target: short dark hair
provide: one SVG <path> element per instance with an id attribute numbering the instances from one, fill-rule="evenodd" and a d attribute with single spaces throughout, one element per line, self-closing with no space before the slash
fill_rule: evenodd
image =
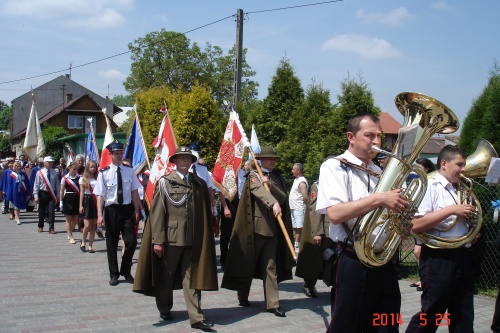
<path id="1" fill-rule="evenodd" d="M 294 166 L 302 173 L 304 172 L 304 168 L 302 163 L 295 163 Z"/>
<path id="2" fill-rule="evenodd" d="M 429 173 L 435 171 L 435 167 L 432 161 L 426 158 L 420 158 L 416 160 L 415 163 L 421 165 L 425 168 L 428 170 L 425 172 Z"/>
<path id="3" fill-rule="evenodd" d="M 438 169 L 440 169 L 441 165 L 441 161 L 444 160 L 448 162 L 454 159 L 456 155 L 461 155 L 461 157 L 466 158 L 466 155 L 464 151 L 456 145 L 445 145 L 447 146 L 443 147 L 438 156 L 437 163 Z"/>
<path id="4" fill-rule="evenodd" d="M 368 113 L 360 113 L 353 117 L 349 122 L 347 127 L 347 131 L 352 133 L 355 134 L 359 131 L 360 127 L 360 124 L 363 119 L 368 118 L 372 121 L 376 123 L 379 123 L 380 121 L 378 117 L 372 114 Z"/>

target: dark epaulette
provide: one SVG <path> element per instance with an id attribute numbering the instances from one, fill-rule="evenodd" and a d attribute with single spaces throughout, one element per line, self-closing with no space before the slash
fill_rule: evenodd
<path id="1" fill-rule="evenodd" d="M 105 171 L 111 168 L 109 167 L 111 166 L 108 166 L 104 168 L 99 170 L 99 172 Z"/>

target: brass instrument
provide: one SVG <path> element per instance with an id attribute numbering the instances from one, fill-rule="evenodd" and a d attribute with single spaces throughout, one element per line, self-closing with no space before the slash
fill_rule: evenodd
<path id="1" fill-rule="evenodd" d="M 416 166 L 412 165 L 429 139 L 436 133 L 450 134 L 456 131 L 460 125 L 454 113 L 442 103 L 435 99 L 419 93 L 405 92 L 396 96 L 395 101 L 396 107 L 404 116 L 404 125 L 402 130 L 411 130 L 416 136 L 406 136 L 405 140 L 399 135 L 392 153 L 383 151 L 374 145 L 372 149 L 392 157 L 381 175 L 374 192 L 385 192 L 402 187 L 411 171 L 418 174 L 419 178 L 414 180 L 408 187 L 401 192 L 407 199 L 409 203 L 408 212 L 396 212 L 383 208 L 378 208 L 358 218 L 353 230 L 354 248 L 359 259 L 362 263 L 370 267 L 380 266 L 388 262 L 396 252 L 403 238 L 407 236 L 411 228 L 411 222 L 426 191 L 427 185 L 427 176 L 423 170 Z M 412 146 L 404 149 L 404 144 Z"/>
<path id="2" fill-rule="evenodd" d="M 462 237 L 449 239 L 426 233 L 412 233 L 413 237 L 430 247 L 435 248 L 458 248 L 472 241 L 478 234 L 482 225 L 482 209 L 479 201 L 473 190 L 473 183 L 472 178 L 481 178 L 486 176 L 490 162 L 493 157 L 498 157 L 497 153 L 492 145 L 486 139 L 481 139 L 477 145 L 476 151 L 466 159 L 466 164 L 465 169 L 457 188 L 457 194 L 458 204 L 472 204 L 475 208 L 475 212 L 464 221 L 468 224 L 469 229 L 468 233 Z M 432 229 L 442 232 L 446 232 L 455 226 L 459 219 L 457 216 L 454 220 L 447 228 L 440 228 L 436 227 Z M 427 174 L 428 179 L 434 177 L 437 171 Z"/>

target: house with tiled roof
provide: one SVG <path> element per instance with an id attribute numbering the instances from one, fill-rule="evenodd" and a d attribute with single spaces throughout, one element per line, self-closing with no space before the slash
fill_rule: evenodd
<path id="1" fill-rule="evenodd" d="M 113 116 L 121 112 L 121 108 L 115 105 L 106 97 L 101 96 L 75 82 L 67 75 L 62 75 L 34 89 L 23 94 L 12 101 L 12 118 L 11 139 L 16 156 L 20 155 L 22 150 L 22 143 L 24 139 L 32 105 L 32 93 L 40 122 L 43 130 L 44 124 L 64 128 L 70 135 L 64 139 L 76 154 L 85 153 L 86 140 L 91 125 L 87 119 L 91 119 L 96 137 L 98 148 L 102 148 L 102 144 L 107 125 L 103 111 L 105 107 L 112 131 L 116 131 L 118 126 L 113 122 Z M 124 139 L 125 133 L 115 133 L 117 139 Z"/>

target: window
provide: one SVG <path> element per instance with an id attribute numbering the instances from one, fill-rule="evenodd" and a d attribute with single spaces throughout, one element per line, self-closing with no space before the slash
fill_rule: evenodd
<path id="1" fill-rule="evenodd" d="M 90 130 L 90 123 L 88 120 L 90 118 L 95 131 L 96 121 L 96 117 L 94 116 L 86 117 L 84 116 L 68 115 L 68 129 L 84 129 L 84 133 L 88 133 Z"/>
<path id="2" fill-rule="evenodd" d="M 68 129 L 83 129 L 83 118 L 82 116 L 68 115 Z"/>

